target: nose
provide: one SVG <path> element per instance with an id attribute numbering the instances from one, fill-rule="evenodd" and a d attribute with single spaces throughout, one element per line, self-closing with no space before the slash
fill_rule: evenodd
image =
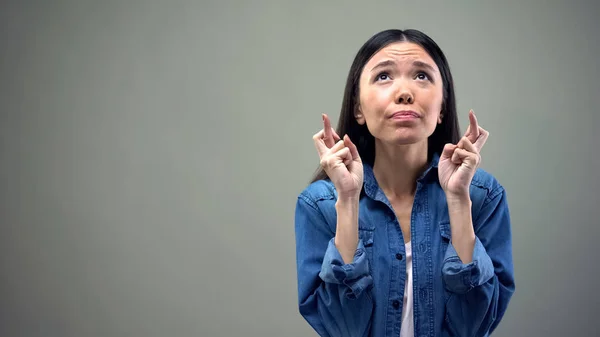
<path id="1" fill-rule="evenodd" d="M 412 104 L 414 101 L 414 97 L 410 90 L 405 86 L 400 88 L 399 88 L 396 95 L 397 95 L 395 100 L 397 104 Z"/>

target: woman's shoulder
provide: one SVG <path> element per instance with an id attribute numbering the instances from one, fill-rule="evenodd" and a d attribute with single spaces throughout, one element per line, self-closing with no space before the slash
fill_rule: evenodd
<path id="1" fill-rule="evenodd" d="M 333 183 L 328 179 L 321 179 L 313 182 L 303 189 L 298 196 L 296 210 L 297 214 L 304 214 L 306 211 L 314 216 L 318 213 L 318 217 L 324 220 L 329 225 L 328 229 L 333 233 L 335 232 L 336 220 L 336 214 L 335 205 L 337 198 L 337 193 Z"/>
<path id="2" fill-rule="evenodd" d="M 480 189 L 485 191 L 488 198 L 492 198 L 493 196 L 503 192 L 504 188 L 497 178 L 489 172 L 481 168 L 478 168 L 471 182 L 471 187 L 474 189 Z"/>
<path id="3" fill-rule="evenodd" d="M 312 182 L 307 186 L 300 192 L 299 197 L 304 199 L 308 201 L 316 202 L 322 200 L 329 200 L 337 198 L 337 193 L 334 185 L 330 179 L 323 179 Z"/>

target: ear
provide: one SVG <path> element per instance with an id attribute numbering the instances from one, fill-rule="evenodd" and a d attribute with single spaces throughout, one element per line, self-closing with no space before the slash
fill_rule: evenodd
<path id="1" fill-rule="evenodd" d="M 364 125 L 365 123 L 365 119 L 361 109 L 360 106 L 357 106 L 355 110 L 355 118 L 358 124 L 360 125 Z"/>
<path id="2" fill-rule="evenodd" d="M 437 123 L 440 124 L 442 123 L 443 115 L 444 114 L 440 112 L 439 116 L 438 117 Z"/>

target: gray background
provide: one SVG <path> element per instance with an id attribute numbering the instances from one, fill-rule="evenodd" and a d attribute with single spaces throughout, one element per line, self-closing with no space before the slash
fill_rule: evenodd
<path id="1" fill-rule="evenodd" d="M 310 138 L 321 126 L 320 114 L 326 112 L 337 122 L 345 78 L 356 51 L 372 34 L 387 28 L 419 28 L 431 36 L 444 49 L 453 70 L 463 131 L 467 124 L 467 111 L 472 107 L 491 136 L 483 152 L 483 167 L 495 175 L 508 191 L 513 223 L 517 291 L 496 336 L 588 336 L 597 333 L 597 316 L 600 312 L 598 261 L 600 167 L 597 100 L 600 93 L 598 5 L 590 1 L 535 2 L 415 1 L 273 1 L 265 2 L 3 1 L 0 7 L 0 336 L 315 336 L 297 311 L 293 215 L 296 196 L 305 186 L 319 161 Z"/>

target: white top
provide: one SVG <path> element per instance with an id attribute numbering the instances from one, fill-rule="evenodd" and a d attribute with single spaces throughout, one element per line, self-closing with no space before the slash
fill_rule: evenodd
<path id="1" fill-rule="evenodd" d="M 412 259 L 411 240 L 405 244 L 406 256 L 406 271 L 407 275 L 405 284 L 403 304 L 402 315 L 402 323 L 401 328 L 400 337 L 413 337 L 414 335 L 413 303 L 413 286 L 412 263 Z"/>

